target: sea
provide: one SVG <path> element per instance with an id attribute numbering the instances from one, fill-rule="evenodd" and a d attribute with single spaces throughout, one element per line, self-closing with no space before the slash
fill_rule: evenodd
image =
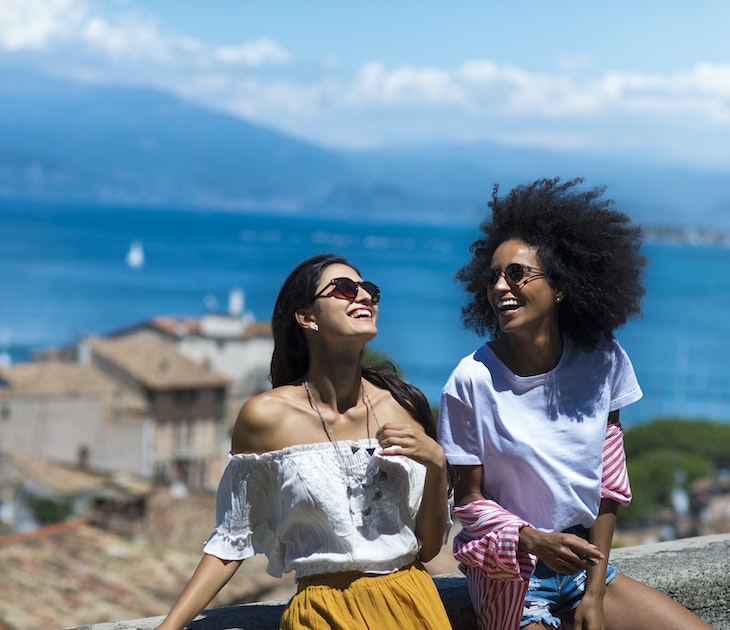
<path id="1" fill-rule="evenodd" d="M 75 343 L 83 334 L 104 335 L 160 315 L 199 317 L 207 312 L 227 311 L 232 291 L 244 294 L 244 308 L 260 320 L 269 320 L 278 289 L 292 268 L 305 257 L 322 252 L 340 253 L 358 267 L 363 277 L 380 285 L 382 294 L 377 335 L 370 347 L 391 357 L 406 379 L 422 389 L 432 404 L 437 404 L 441 388 L 458 361 L 485 341 L 461 326 L 460 310 L 467 298 L 453 274 L 469 260 L 469 246 L 478 236 L 478 224 L 451 223 L 447 216 L 439 223 L 375 218 L 367 211 L 322 217 L 306 211 L 296 213 L 133 207 L 119 205 L 0 200 L 0 360 L 6 364 L 28 361 L 34 353 Z M 730 246 L 717 244 L 651 241 L 643 246 L 648 263 L 643 314 L 615 333 L 632 360 L 644 393 L 643 399 L 621 411 L 625 426 L 667 416 L 730 422 Z M 616 279 L 616 291 L 621 291 L 620 279 Z"/>

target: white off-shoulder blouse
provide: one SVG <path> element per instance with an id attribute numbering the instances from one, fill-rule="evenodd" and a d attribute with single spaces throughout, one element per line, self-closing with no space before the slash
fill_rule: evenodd
<path id="1" fill-rule="evenodd" d="M 277 577 L 292 570 L 297 577 L 331 572 L 354 571 L 369 573 L 391 573 L 416 559 L 420 544 L 414 532 L 416 514 L 420 506 L 425 478 L 425 466 L 404 456 L 382 456 L 375 439 L 357 441 L 345 441 L 299 445 L 261 454 L 233 454 L 218 486 L 216 514 L 217 526 L 204 546 L 204 552 L 227 560 L 242 560 L 261 552 L 268 557 L 267 573 Z"/>

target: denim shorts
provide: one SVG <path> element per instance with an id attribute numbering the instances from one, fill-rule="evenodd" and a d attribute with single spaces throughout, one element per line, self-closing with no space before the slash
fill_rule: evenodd
<path id="1" fill-rule="evenodd" d="M 585 570 L 569 575 L 557 573 L 538 560 L 534 573 L 531 577 L 523 611 L 520 627 L 533 623 L 541 623 L 555 627 L 560 626 L 560 620 L 555 614 L 575 609 L 578 605 L 584 593 L 587 575 Z M 609 563 L 606 575 L 606 585 L 618 575 L 615 566 Z"/>

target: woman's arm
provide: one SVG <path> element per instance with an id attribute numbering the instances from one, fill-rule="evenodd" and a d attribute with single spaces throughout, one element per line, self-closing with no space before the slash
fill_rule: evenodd
<path id="1" fill-rule="evenodd" d="M 505 509 L 494 501 L 484 498 L 481 488 L 483 466 L 475 466 L 455 466 L 455 502 L 454 515 L 461 521 L 462 529 L 454 539 L 454 555 L 462 564 L 473 567 L 493 580 L 521 581 L 526 583 L 534 568 L 534 558 L 519 547 L 521 529 L 530 526 L 523 519 Z"/>
<path id="2" fill-rule="evenodd" d="M 575 612 L 575 626 L 577 630 L 583 627 L 604 627 L 603 601 L 606 590 L 606 575 L 610 551 L 612 545 L 618 508 L 620 504 L 627 505 L 631 499 L 631 493 L 623 445 L 623 434 L 619 420 L 619 410 L 609 413 L 603 451 L 603 472 L 601 488 L 601 501 L 598 516 L 590 530 L 590 541 L 603 552 L 605 558 L 588 570 L 585 594 Z"/>
<path id="3" fill-rule="evenodd" d="M 401 424 L 385 423 L 376 434 L 384 456 L 393 455 L 405 456 L 424 465 L 426 469 L 422 500 L 416 517 L 415 532 L 421 543 L 419 556 L 422 561 L 427 562 L 435 557 L 440 551 L 444 543 L 444 536 L 450 521 L 448 498 L 447 465 L 444 450 L 437 442 L 427 435 L 419 424 Z"/>
<path id="4" fill-rule="evenodd" d="M 454 502 L 456 506 L 460 506 L 465 505 L 474 501 L 485 499 L 481 489 L 483 470 L 483 465 L 466 466 L 460 465 L 453 467 L 454 471 Z"/>
<path id="5" fill-rule="evenodd" d="M 427 562 L 432 559 L 442 550 L 450 520 L 448 497 L 448 486 L 446 470 L 446 459 L 443 451 L 439 446 L 443 460 L 439 455 L 432 464 L 426 465 L 426 476 L 422 501 L 416 519 L 415 531 L 418 538 L 422 543 L 419 556 L 422 561 Z"/>
<path id="6" fill-rule="evenodd" d="M 553 569 L 563 573 L 572 573 L 591 565 L 602 558 L 602 554 L 592 545 L 574 534 L 548 533 L 535 529 L 517 515 L 513 514 L 495 502 L 485 498 L 481 490 L 483 471 L 483 465 L 468 466 L 454 466 L 454 487 L 455 513 L 464 528 L 455 541 L 455 556 L 467 565 L 494 567 L 490 572 L 500 579 L 529 575 L 534 567 L 534 561 L 528 560 L 527 553 L 538 557 Z"/>
<path id="7" fill-rule="evenodd" d="M 605 555 L 601 561 L 587 569 L 587 579 L 584 595 L 576 610 L 574 620 L 574 629 L 579 630 L 584 627 L 595 628 L 605 627 L 603 604 L 606 588 L 606 575 L 609 559 L 609 555 L 614 533 L 618 504 L 610 499 L 602 499 L 598 516 L 590 530 L 590 541 Z"/>
<path id="8" fill-rule="evenodd" d="M 197 568 L 180 596 L 162 623 L 158 626 L 158 630 L 182 630 L 204 609 L 235 573 L 243 561 L 239 560 L 226 561 L 208 554 L 204 554 Z"/>

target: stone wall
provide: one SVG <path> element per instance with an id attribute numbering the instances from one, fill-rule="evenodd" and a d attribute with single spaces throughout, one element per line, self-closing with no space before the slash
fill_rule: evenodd
<path id="1" fill-rule="evenodd" d="M 612 550 L 611 559 L 622 572 L 659 590 L 681 603 L 719 630 L 730 630 L 730 533 Z M 278 621 L 286 601 L 272 601 L 208 610 L 189 626 L 190 630 L 278 630 Z M 466 590 L 464 578 L 459 574 L 436 576 L 436 582 L 455 630 L 474 630 L 476 626 Z M 81 626 L 74 630 L 153 630 L 162 617 Z"/>

